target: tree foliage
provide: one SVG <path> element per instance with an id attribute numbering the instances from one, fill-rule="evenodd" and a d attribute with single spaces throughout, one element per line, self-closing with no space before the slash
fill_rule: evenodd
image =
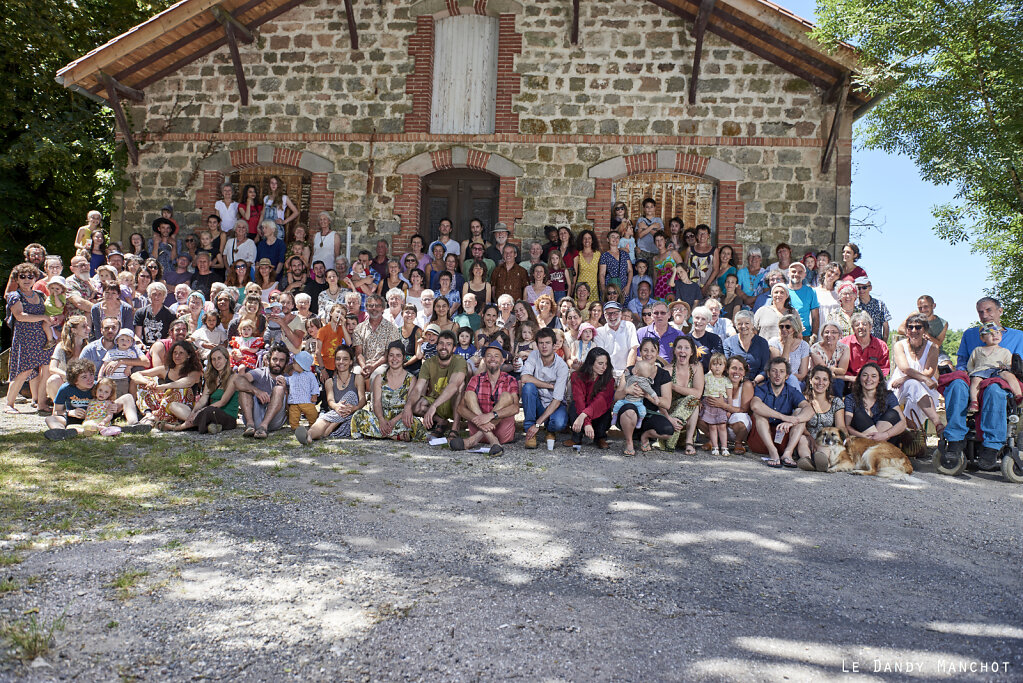
<path id="1" fill-rule="evenodd" d="M 1023 0 L 818 0 L 818 39 L 830 46 L 845 40 L 862 50 L 863 67 L 859 84 L 873 96 L 887 96 L 870 113 L 864 140 L 869 147 L 906 154 L 914 160 L 925 180 L 955 188 L 955 196 L 933 210 L 935 234 L 953 244 L 969 242 L 974 250 L 988 257 L 994 284 L 992 293 L 1001 298 L 1007 311 L 1003 321 L 1018 326 L 1023 320 L 1023 40 Z"/>
<path id="2" fill-rule="evenodd" d="M 55 74 L 61 67 L 152 16 L 170 3 L 139 0 L 6 0 L 0 34 L 0 70 L 4 75 L 4 87 L 0 88 L 0 234 L 0 273 L 21 260 L 24 244 L 38 240 L 49 250 L 69 257 L 76 228 L 84 223 L 88 210 L 99 209 L 108 219 L 113 208 L 113 194 L 120 176 L 114 141 L 113 116 L 109 109 L 56 83 Z"/>

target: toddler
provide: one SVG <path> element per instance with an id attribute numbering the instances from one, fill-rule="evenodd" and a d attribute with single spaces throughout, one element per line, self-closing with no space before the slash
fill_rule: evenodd
<path id="1" fill-rule="evenodd" d="M 304 350 L 294 355 L 294 365 L 299 369 L 286 378 L 288 390 L 287 400 L 289 425 L 293 431 L 298 428 L 301 417 L 305 416 L 310 426 L 315 423 L 319 415 L 316 405 L 319 399 L 321 388 L 315 374 L 311 371 L 313 364 L 313 356 Z"/>
<path id="2" fill-rule="evenodd" d="M 594 339 L 596 333 L 596 329 L 592 324 L 587 322 L 580 325 L 578 329 L 578 338 L 575 344 L 574 355 L 576 360 L 582 363 L 586 358 L 588 353 L 595 345 Z"/>
<path id="3" fill-rule="evenodd" d="M 634 235 L 634 230 L 632 222 L 628 219 L 624 219 L 618 226 L 617 231 L 620 235 L 619 248 L 627 253 L 631 261 L 635 262 L 636 258 L 636 241 Z"/>
<path id="4" fill-rule="evenodd" d="M 994 323 L 988 322 L 980 325 L 980 340 L 984 345 L 974 349 L 967 364 L 967 371 L 970 376 L 970 400 L 968 412 L 973 414 L 979 410 L 979 385 L 986 379 L 997 376 L 1007 382 L 1013 395 L 1018 397 L 1021 392 L 1020 383 L 1011 372 L 1012 355 L 1010 351 L 999 346 L 1002 338 L 1002 328 Z"/>
<path id="5" fill-rule="evenodd" d="M 220 324 L 221 320 L 219 312 L 211 311 L 204 314 L 203 324 L 188 337 L 194 343 L 202 360 L 207 360 L 211 350 L 227 342 L 227 334 Z"/>
<path id="6" fill-rule="evenodd" d="M 44 310 L 47 315 L 54 318 L 52 325 L 43 325 L 47 338 L 47 343 L 45 348 L 49 349 L 55 346 L 59 337 L 59 332 L 63 325 L 65 318 L 64 314 L 66 302 L 67 285 L 65 279 L 60 276 L 51 276 L 46 283 L 49 294 L 44 301 Z"/>
<path id="7" fill-rule="evenodd" d="M 115 402 L 117 386 L 111 377 L 103 377 L 98 380 L 92 390 L 92 397 L 88 401 L 85 416 L 83 422 L 83 427 L 86 434 L 92 434 L 99 433 L 104 436 L 113 436 L 119 434 L 121 430 L 111 425 L 117 406 Z"/>
<path id="8" fill-rule="evenodd" d="M 538 331 L 538 325 L 531 320 L 527 320 L 516 325 L 515 336 L 516 337 L 514 366 L 516 373 L 520 370 L 522 365 L 529 356 L 536 348 L 535 338 Z"/>
<path id="9" fill-rule="evenodd" d="M 254 336 L 256 327 L 253 321 L 246 319 L 240 322 L 238 326 L 239 335 L 232 338 L 229 343 L 232 369 L 244 368 L 248 370 L 255 369 L 258 365 L 258 353 L 264 346 L 264 338 Z"/>
<path id="10" fill-rule="evenodd" d="M 461 327 L 458 331 L 458 345 L 455 349 L 454 353 L 463 357 L 468 362 L 476 355 L 478 350 L 472 341 L 473 333 L 471 327 Z"/>
<path id="11" fill-rule="evenodd" d="M 565 358 L 565 338 L 564 331 L 560 329 L 554 329 L 555 338 L 554 347 L 555 354 L 564 360 Z"/>
<path id="12" fill-rule="evenodd" d="M 106 373 L 105 377 L 113 380 L 118 395 L 123 395 L 129 391 L 129 380 L 133 367 L 117 362 L 128 359 L 138 360 L 143 358 L 143 353 L 135 346 L 135 337 L 133 331 L 127 328 L 121 328 L 114 340 L 115 346 L 104 354 L 103 363 L 112 362 L 116 363 L 110 371 Z"/>
<path id="13" fill-rule="evenodd" d="M 441 331 L 439 326 L 434 323 L 430 323 L 426 328 L 421 336 L 418 350 L 416 356 L 420 361 L 424 361 L 435 355 L 437 351 L 436 345 Z"/>
<path id="14" fill-rule="evenodd" d="M 640 360 L 636 362 L 631 371 L 626 370 L 625 375 L 626 389 L 632 386 L 639 386 L 652 400 L 658 400 L 658 395 L 654 392 L 652 382 L 656 375 L 657 369 L 656 365 L 652 362 Z M 647 413 L 643 398 L 626 395 L 626 397 L 619 400 L 613 405 L 611 425 L 617 424 L 617 418 L 621 409 L 627 405 L 633 406 L 636 410 L 638 417 L 637 424 L 643 421 Z"/>
<path id="15" fill-rule="evenodd" d="M 700 417 L 709 427 L 709 435 L 712 448 L 711 455 L 729 456 L 727 437 L 727 428 L 728 412 L 721 408 L 708 405 L 707 399 L 729 399 L 732 386 L 731 380 L 725 376 L 726 359 L 723 353 L 713 353 L 709 360 L 709 372 L 705 377 L 703 400 Z"/>

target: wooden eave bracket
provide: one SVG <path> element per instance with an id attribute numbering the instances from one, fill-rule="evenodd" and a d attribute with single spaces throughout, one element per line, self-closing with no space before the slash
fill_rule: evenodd
<path id="1" fill-rule="evenodd" d="M 688 101 L 691 106 L 695 103 L 702 57 L 703 40 L 711 14 L 714 8 L 715 0 L 701 0 L 697 16 L 693 26 L 693 34 L 695 38 L 693 62 L 688 94 Z"/>
<path id="2" fill-rule="evenodd" d="M 351 50 L 358 50 L 358 38 L 357 29 L 352 6 L 352 0 L 344 0 L 344 3 L 348 28 L 350 36 Z"/>
<path id="3" fill-rule="evenodd" d="M 580 0 L 573 0 L 573 12 L 570 39 L 572 45 L 578 45 L 579 29 Z"/>
<path id="4" fill-rule="evenodd" d="M 140 91 L 121 84 L 109 75 L 100 71 L 99 77 L 105 88 L 107 94 L 106 101 L 114 112 L 116 124 L 123 136 L 128 153 L 132 163 L 138 165 L 139 152 L 132 133 L 127 121 L 126 116 L 120 103 L 121 96 L 132 101 L 139 102 L 143 101 L 145 95 Z"/>
<path id="5" fill-rule="evenodd" d="M 836 105 L 831 127 L 822 155 L 821 166 L 821 173 L 829 172 L 831 160 L 838 142 L 845 108 L 851 88 L 851 74 L 846 73 L 838 84 L 826 93 L 824 97 L 826 103 L 831 96 L 835 98 Z"/>
<path id="6" fill-rule="evenodd" d="M 231 58 L 235 73 L 242 105 L 248 106 L 248 88 L 241 61 L 238 45 L 239 39 L 250 44 L 254 39 L 252 32 L 228 12 L 219 6 L 213 6 L 210 11 L 216 19 L 224 28 Z"/>

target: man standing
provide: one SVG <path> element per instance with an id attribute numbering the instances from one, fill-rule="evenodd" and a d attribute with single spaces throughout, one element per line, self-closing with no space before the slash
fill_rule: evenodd
<path id="1" fill-rule="evenodd" d="M 800 262 L 793 262 L 788 268 L 789 286 L 789 300 L 799 315 L 803 326 L 803 337 L 806 341 L 819 330 L 820 323 L 819 318 L 819 302 L 814 289 L 804 285 L 803 281 L 806 275 L 806 266 Z"/>
<path id="2" fill-rule="evenodd" d="M 484 245 L 478 242 L 474 242 L 469 245 L 468 249 L 470 257 L 465 260 L 462 266 L 462 273 L 467 282 L 472 278 L 471 270 L 474 260 L 483 264 L 485 268 L 484 279 L 485 281 L 489 279 L 495 267 L 495 262 L 485 256 L 484 251 Z"/>
<path id="3" fill-rule="evenodd" d="M 983 434 L 983 442 L 979 454 L 979 467 L 984 470 L 994 470 L 999 466 L 998 455 L 1006 442 L 1007 419 L 1007 392 L 997 384 L 991 384 L 984 390 L 979 421 L 979 426 Z M 969 391 L 968 380 L 955 379 L 946 386 L 944 394 L 947 424 L 943 432 L 943 447 L 940 463 L 947 468 L 955 467 L 964 448 L 967 431 L 967 411 L 969 403 Z M 958 351 L 956 369 L 965 372 L 968 361 L 974 349 L 981 345 L 978 327 L 972 327 L 964 331 Z M 993 323 L 1001 327 L 1000 319 L 1003 311 L 1000 301 L 991 297 L 984 297 L 977 302 L 976 309 L 980 323 Z M 1023 356 L 1023 332 L 1010 328 L 1004 328 L 999 346 L 1008 349 L 1011 353 Z"/>
<path id="4" fill-rule="evenodd" d="M 777 262 L 773 263 L 768 267 L 768 271 L 778 270 L 786 274 L 792 261 L 791 258 L 791 248 L 787 243 L 781 242 L 776 247 L 776 252 Z"/>
<path id="5" fill-rule="evenodd" d="M 207 301 L 210 299 L 212 285 L 217 280 L 216 275 L 212 272 L 210 258 L 209 254 L 205 252 L 199 252 L 196 257 L 195 262 L 196 272 L 191 276 L 190 286 L 193 291 L 199 291 Z"/>
<path id="6" fill-rule="evenodd" d="M 386 358 L 386 350 L 389 344 L 400 339 L 400 333 L 393 323 L 389 322 L 383 318 L 385 303 L 381 296 L 375 294 L 368 297 L 366 303 L 367 319 L 357 325 L 355 329 L 353 344 L 357 360 L 365 377 L 370 377 L 376 370 L 384 365 Z"/>
<path id="7" fill-rule="evenodd" d="M 167 290 L 164 284 L 160 282 L 151 282 L 147 288 L 147 295 L 151 303 L 143 309 L 136 312 L 133 320 L 135 335 L 142 340 L 147 349 L 160 340 L 169 336 L 170 328 L 175 319 L 174 315 L 163 305 L 167 295 Z"/>
<path id="8" fill-rule="evenodd" d="M 889 333 L 889 323 L 891 316 L 884 302 L 871 296 L 872 284 L 867 276 L 860 276 L 854 280 L 858 293 L 857 309 L 867 312 L 870 316 L 872 321 L 872 335 L 887 341 Z"/>
<path id="9" fill-rule="evenodd" d="M 621 377 L 626 369 L 635 363 L 639 343 L 636 328 L 633 323 L 621 320 L 621 305 L 614 301 L 609 301 L 603 308 L 606 322 L 598 331 L 595 339 L 596 345 L 604 349 L 610 355 L 613 372 L 616 378 Z"/>
<path id="10" fill-rule="evenodd" d="M 503 250 L 509 239 L 510 233 L 506 223 L 502 222 L 497 222 L 492 231 L 492 235 L 495 243 L 485 249 L 485 256 L 495 264 L 500 263 L 503 259 Z"/>
<path id="11" fill-rule="evenodd" d="M 312 278 L 308 279 L 304 288 L 304 292 L 310 296 L 311 300 L 310 309 L 313 315 L 319 315 L 318 304 L 319 295 L 329 287 L 325 280 L 326 268 L 323 261 L 315 261 L 312 265 Z"/>
<path id="12" fill-rule="evenodd" d="M 372 267 L 372 257 L 368 250 L 360 250 L 357 260 L 361 266 L 363 275 L 359 276 L 355 275 L 355 269 L 354 264 L 347 275 L 353 286 L 361 294 L 360 305 L 366 294 L 363 288 L 372 285 L 374 291 L 377 289 L 382 278 Z"/>
<path id="13" fill-rule="evenodd" d="M 523 291 L 529 283 L 529 275 L 516 261 L 516 249 L 511 245 L 505 245 L 503 249 L 503 262 L 496 266 L 491 276 L 492 294 L 492 299 L 496 300 L 503 294 L 508 294 L 517 301 L 523 298 Z"/>
<path id="14" fill-rule="evenodd" d="M 674 343 L 683 334 L 668 324 L 668 305 L 661 301 L 656 301 L 653 305 L 651 310 L 653 322 L 637 331 L 637 346 L 647 337 L 657 340 L 659 344 L 659 356 L 669 365 L 672 361 Z"/>
<path id="15" fill-rule="evenodd" d="M 453 353 L 456 343 L 455 335 L 449 330 L 444 330 L 438 337 L 436 354 L 423 362 L 418 380 L 410 393 L 404 412 L 405 416 L 410 419 L 412 415 L 421 416 L 425 427 L 429 430 L 436 427 L 437 432 L 441 431 L 442 421 L 450 419 L 452 423 L 451 429 L 457 433 L 460 416 L 457 409 L 462 399 L 461 393 L 464 386 L 467 370 L 465 359 L 461 356 Z"/>
<path id="16" fill-rule="evenodd" d="M 389 247 L 387 240 L 382 239 L 377 241 L 376 246 L 376 255 L 373 259 L 370 266 L 375 273 L 379 276 L 377 282 L 387 277 L 387 265 L 389 257 L 388 253 Z"/>
<path id="17" fill-rule="evenodd" d="M 459 408 L 460 416 L 466 420 L 470 435 L 468 439 L 453 436 L 449 441 L 450 448 L 455 451 L 474 447 L 483 440 L 491 444 L 489 455 L 500 456 L 504 450 L 502 444 L 510 443 L 514 439 L 515 417 L 519 409 L 519 386 L 516 379 L 500 369 L 508 355 L 498 342 L 492 342 L 483 352 L 484 371 L 472 377 L 469 381 Z"/>
<path id="18" fill-rule="evenodd" d="M 178 253 L 175 261 L 175 267 L 169 271 L 164 272 L 164 281 L 167 286 L 171 287 L 175 287 L 180 284 L 187 284 L 191 281 L 192 274 L 189 270 L 191 258 L 187 252 L 183 251 Z"/>
<path id="19" fill-rule="evenodd" d="M 99 301 L 100 293 L 93 285 L 89 277 L 89 261 L 81 256 L 76 256 L 71 259 L 70 267 L 73 274 L 66 279 L 67 289 L 67 303 L 87 316 L 91 314 L 92 305 Z"/>
<path id="20" fill-rule="evenodd" d="M 637 296 L 628 302 L 627 307 L 637 319 L 641 319 L 643 308 L 652 303 L 651 298 L 653 284 L 650 278 L 646 275 L 637 277 L 636 290 Z M 690 311 L 692 307 L 690 304 Z"/>
<path id="21" fill-rule="evenodd" d="M 564 360 L 554 353 L 555 333 L 549 328 L 543 328 L 537 334 L 536 341 L 537 349 L 531 352 L 523 364 L 521 370 L 521 393 L 524 416 L 523 424 L 526 438 L 524 447 L 534 450 L 537 446 L 537 434 L 541 425 L 546 422 L 547 438 L 563 431 L 567 425 L 567 411 L 564 405 L 569 378 L 569 370 Z"/>
<path id="22" fill-rule="evenodd" d="M 268 437 L 268 432 L 280 429 L 286 422 L 287 412 L 284 408 L 287 394 L 287 383 L 283 373 L 289 359 L 289 354 L 284 343 L 277 342 L 271 346 L 267 355 L 266 367 L 259 368 L 233 375 L 231 380 L 234 384 L 234 388 L 239 394 L 239 403 L 246 427 L 243 436 L 264 439 Z"/>
<path id="23" fill-rule="evenodd" d="M 450 218 L 442 218 L 438 226 L 438 232 L 439 236 L 438 240 L 430 245 L 430 249 L 432 253 L 433 244 L 439 243 L 443 245 L 445 249 L 445 254 L 454 254 L 461 257 L 461 248 L 460 243 L 451 238 L 452 224 Z"/>
<path id="24" fill-rule="evenodd" d="M 755 428 L 749 437 L 749 446 L 752 452 L 769 454 L 769 459 L 766 464 L 771 467 L 799 467 L 792 457 L 805 431 L 806 423 L 813 414 L 813 409 L 800 392 L 787 382 L 790 372 L 789 362 L 784 356 L 771 359 L 768 372 L 768 380 L 755 388 L 750 407 L 755 419 Z M 779 457 L 779 445 L 784 450 Z"/>

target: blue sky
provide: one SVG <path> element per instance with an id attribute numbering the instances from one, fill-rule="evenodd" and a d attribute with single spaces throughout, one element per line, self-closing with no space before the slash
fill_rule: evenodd
<path id="1" fill-rule="evenodd" d="M 986 259 L 972 253 L 968 244 L 951 246 L 934 235 L 931 208 L 954 198 L 954 188 L 938 187 L 923 180 L 913 162 L 909 158 L 864 149 L 859 141 L 854 141 L 852 192 L 852 204 L 870 206 L 878 209 L 874 219 L 884 223 L 882 230 L 865 232 L 857 242 L 864 256 L 859 263 L 871 276 L 874 296 L 884 301 L 895 319 L 902 319 L 916 308 L 915 303 L 918 296 L 925 293 L 932 295 L 937 303 L 936 314 L 948 320 L 952 329 L 968 327 L 976 321 L 975 303 L 988 285 L 988 271 Z M 814 22 L 815 0 L 776 0 L 780 5 Z"/>

